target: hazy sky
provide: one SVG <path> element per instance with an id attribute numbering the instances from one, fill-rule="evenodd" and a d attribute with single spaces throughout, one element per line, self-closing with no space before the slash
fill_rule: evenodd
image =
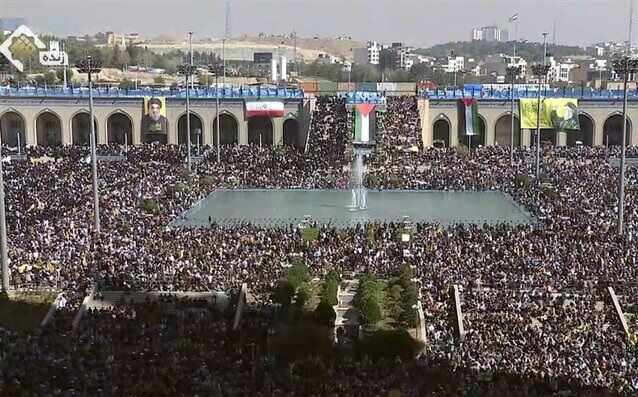
<path id="1" fill-rule="evenodd" d="M 564 0 L 544 1 L 466 1 L 352 0 L 261 0 L 231 0 L 231 34 L 284 33 L 296 28 L 300 36 L 328 36 L 347 35 L 359 40 L 402 41 L 407 45 L 424 46 L 450 41 L 468 40 L 472 28 L 495 23 L 504 28 L 508 26 L 507 19 L 515 12 L 519 13 L 519 38 L 541 42 L 541 31 L 551 32 L 556 21 L 556 42 L 581 45 L 604 41 L 626 41 L 629 28 L 629 0 L 568 1 Z M 218 37 L 223 35 L 225 19 L 225 0 L 0 0 L 0 16 L 26 17 L 30 26 L 35 32 L 49 32 L 64 35 L 81 35 L 85 33 L 109 30 L 125 33 L 136 32 L 148 37 L 164 32 L 180 36 L 191 30 L 199 37 Z"/>

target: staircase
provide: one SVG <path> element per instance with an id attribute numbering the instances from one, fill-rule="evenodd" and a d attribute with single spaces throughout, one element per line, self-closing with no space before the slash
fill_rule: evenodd
<path id="1" fill-rule="evenodd" d="M 342 328 L 346 331 L 346 335 L 352 338 L 358 338 L 360 320 L 358 312 L 353 305 L 353 301 L 359 282 L 358 280 L 343 280 L 339 286 L 338 291 L 338 304 L 335 308 L 336 315 L 335 326 L 335 330 Z"/>

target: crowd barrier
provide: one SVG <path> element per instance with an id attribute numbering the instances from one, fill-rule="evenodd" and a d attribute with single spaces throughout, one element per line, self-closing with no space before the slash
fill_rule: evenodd
<path id="1" fill-rule="evenodd" d="M 298 88 L 252 87 L 231 87 L 219 88 L 219 95 L 216 87 L 192 89 L 188 92 L 192 98 L 217 98 L 217 94 L 222 99 L 234 98 L 238 99 L 247 98 L 255 99 L 264 98 L 298 99 L 303 98 L 303 91 Z M 89 97 L 89 90 L 85 87 L 68 88 L 26 87 L 17 88 L 9 87 L 0 87 L 0 96 L 39 97 Z M 134 98 L 151 97 L 186 98 L 186 89 L 165 90 L 153 89 L 130 89 L 108 88 L 93 88 L 93 97 L 113 97 Z"/>

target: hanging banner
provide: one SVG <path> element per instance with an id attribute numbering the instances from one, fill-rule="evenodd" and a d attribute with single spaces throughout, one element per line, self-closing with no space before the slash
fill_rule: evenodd
<path id="1" fill-rule="evenodd" d="M 548 119 L 550 120 L 553 127 L 561 131 L 574 130 L 580 130 L 579 119 L 578 114 L 579 116 L 578 100 L 571 98 L 555 98 L 545 100 L 545 110 L 548 114 Z"/>
<path id="2" fill-rule="evenodd" d="M 461 125 L 463 125 L 465 129 L 465 135 L 471 136 L 475 135 L 479 135 L 480 131 L 479 123 L 478 102 L 475 98 L 462 98 L 459 102 L 459 111 L 458 113 L 460 120 Z"/>
<path id="3" fill-rule="evenodd" d="M 355 107 L 355 142 L 361 142 L 365 143 L 370 141 L 372 133 L 371 132 L 372 117 L 370 117 L 374 110 L 375 106 L 374 104 L 357 104 Z"/>
<path id="4" fill-rule="evenodd" d="M 160 134 L 167 135 L 166 101 L 164 97 L 144 97 L 144 108 L 145 114 L 143 117 L 141 126 L 142 128 L 142 132 L 146 134 Z"/>
<path id="5" fill-rule="evenodd" d="M 261 116 L 272 117 L 284 117 L 284 106 L 283 102 L 277 101 L 253 101 L 245 103 L 246 111 L 246 117 L 248 118 Z"/>
<path id="6" fill-rule="evenodd" d="M 580 130 L 578 115 L 579 115 L 578 100 L 571 98 L 541 98 L 540 129 L 556 129 L 561 131 L 574 130 Z M 521 124 L 520 128 L 537 129 L 537 117 L 538 99 L 520 99 L 520 105 L 519 109 L 521 117 Z"/>
<path id="7" fill-rule="evenodd" d="M 519 99 L 520 129 L 537 129 L 538 105 L 538 99 Z M 542 129 L 552 129 L 551 121 L 547 118 L 547 114 L 544 110 L 544 101 L 547 99 L 541 98 L 540 127 Z"/>

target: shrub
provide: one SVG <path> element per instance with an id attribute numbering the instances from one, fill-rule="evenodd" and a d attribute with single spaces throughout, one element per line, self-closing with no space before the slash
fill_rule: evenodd
<path id="1" fill-rule="evenodd" d="M 286 274 L 286 280 L 291 283 L 295 291 L 302 283 L 306 283 L 311 281 L 311 276 L 308 268 L 303 262 L 299 261 L 295 261 L 291 267 L 288 270 Z"/>
<path id="2" fill-rule="evenodd" d="M 208 188 L 214 187 L 215 183 L 214 177 L 211 175 L 204 175 L 202 179 L 202 185 Z"/>
<path id="3" fill-rule="evenodd" d="M 547 186 L 542 188 L 542 192 L 551 200 L 557 200 L 560 198 L 560 194 L 553 188 Z"/>
<path id="4" fill-rule="evenodd" d="M 302 283 L 299 287 L 297 291 L 295 302 L 295 306 L 296 306 L 300 309 L 301 309 L 309 302 L 311 295 L 310 285 L 307 283 Z"/>
<path id="5" fill-rule="evenodd" d="M 338 287 L 339 283 L 338 279 L 330 278 L 329 276 L 323 285 L 323 295 L 322 300 L 329 304 L 330 306 L 334 306 L 338 305 Z"/>
<path id="6" fill-rule="evenodd" d="M 531 182 L 529 176 L 525 174 L 519 173 L 518 172 L 515 176 L 514 181 L 515 186 L 518 187 L 528 188 L 531 184 Z"/>
<path id="7" fill-rule="evenodd" d="M 353 303 L 361 315 L 363 325 L 375 325 L 381 318 L 381 297 L 382 293 L 380 284 L 374 275 L 370 272 L 366 272 L 359 281 L 359 285 Z"/>
<path id="8" fill-rule="evenodd" d="M 144 211 L 148 213 L 159 213 L 159 207 L 157 203 L 154 199 L 150 198 L 143 198 L 140 202 L 140 208 Z"/>
<path id="9" fill-rule="evenodd" d="M 359 311 L 361 316 L 363 325 L 373 325 L 381 320 L 381 308 L 378 300 L 371 297 L 367 297 L 362 299 Z"/>
<path id="10" fill-rule="evenodd" d="M 388 180 L 389 184 L 392 188 L 398 188 L 400 185 L 400 178 L 398 175 L 394 174 L 391 174 Z"/>
<path id="11" fill-rule="evenodd" d="M 381 186 L 381 181 L 379 177 L 375 175 L 368 175 L 367 178 L 367 186 L 369 186 L 371 188 L 377 188 Z"/>
<path id="12" fill-rule="evenodd" d="M 306 228 L 302 229 L 302 240 L 306 242 L 311 242 L 317 239 L 319 235 L 319 230 L 316 228 L 307 227 L 309 228 Z"/>
<path id="13" fill-rule="evenodd" d="M 316 323 L 321 326 L 334 327 L 335 322 L 336 318 L 336 314 L 333 308 L 329 303 L 324 300 L 322 300 L 318 305 L 314 312 L 315 318 Z"/>
<path id="14" fill-rule="evenodd" d="M 539 173 L 539 182 L 542 184 L 546 183 L 550 183 L 550 178 L 548 174 L 546 173 Z"/>
<path id="15" fill-rule="evenodd" d="M 172 186 L 171 188 L 171 192 L 173 196 L 174 196 L 185 191 L 187 188 L 186 184 L 185 184 L 182 182 L 178 182 L 178 183 Z"/>
<path id="16" fill-rule="evenodd" d="M 295 293 L 295 288 L 290 281 L 286 280 L 281 280 L 278 284 L 277 288 L 273 297 L 273 301 L 280 304 L 283 309 L 287 309 L 290 305 L 293 297 Z"/>

